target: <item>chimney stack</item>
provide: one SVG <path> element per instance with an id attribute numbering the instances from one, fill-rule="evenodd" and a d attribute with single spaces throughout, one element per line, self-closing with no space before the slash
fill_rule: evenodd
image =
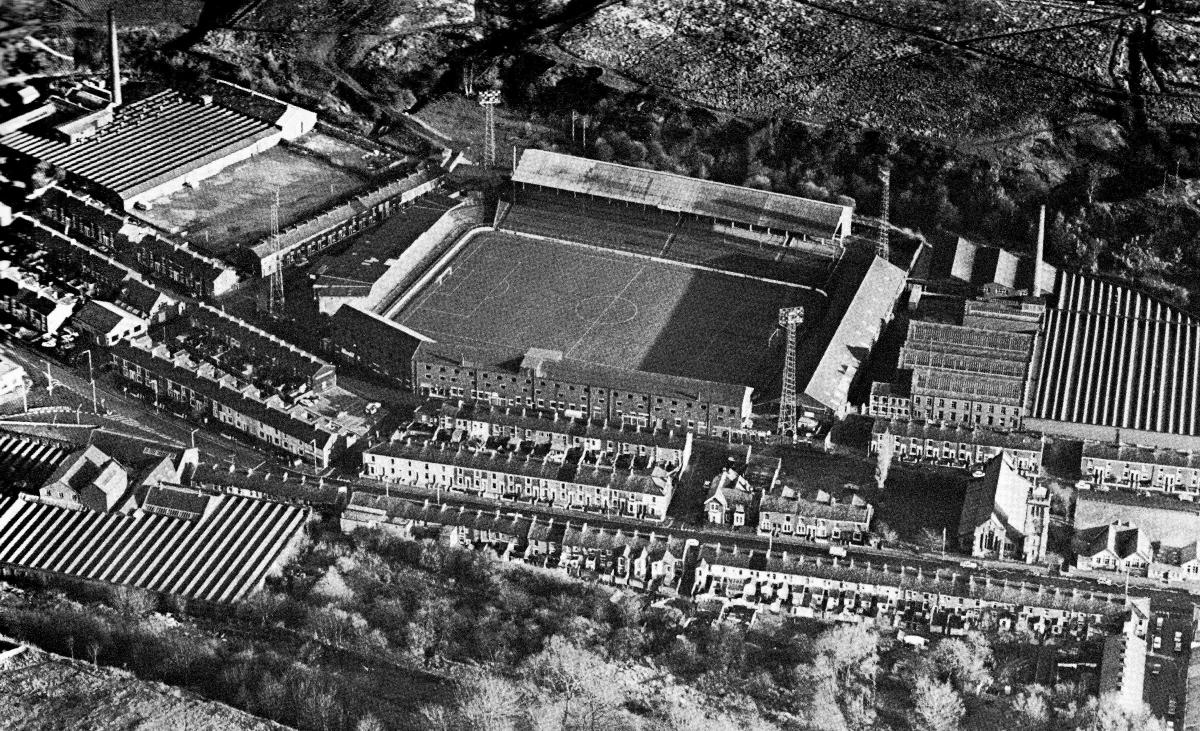
<path id="1" fill-rule="evenodd" d="M 120 107 L 122 103 L 118 38 L 114 10 L 110 7 L 108 15 L 110 54 L 110 67 L 111 77 L 110 82 L 111 104 L 113 108 Z"/>
<path id="2" fill-rule="evenodd" d="M 1037 240 L 1032 291 L 1032 295 L 1036 297 L 1041 295 L 1045 291 L 1042 280 L 1042 270 L 1044 258 L 1045 229 L 1046 215 L 1046 207 L 1043 203 L 1040 208 L 1038 236 Z"/>

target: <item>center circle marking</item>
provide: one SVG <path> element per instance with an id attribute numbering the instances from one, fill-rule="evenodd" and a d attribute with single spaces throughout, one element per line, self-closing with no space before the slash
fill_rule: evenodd
<path id="1" fill-rule="evenodd" d="M 580 301 L 574 306 L 575 314 L 581 319 L 590 323 L 609 325 L 623 324 L 632 320 L 638 315 L 638 308 L 635 303 L 623 297 L 607 295 L 597 295 Z"/>

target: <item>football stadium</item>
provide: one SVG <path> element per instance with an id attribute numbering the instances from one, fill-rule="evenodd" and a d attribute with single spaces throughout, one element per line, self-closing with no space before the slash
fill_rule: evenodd
<path id="1" fill-rule="evenodd" d="M 374 364 L 406 362 L 401 377 L 415 390 L 431 395 L 485 399 L 502 405 L 556 408 L 568 414 L 724 435 L 752 429 L 754 412 L 770 415 L 778 408 L 786 338 L 778 325 L 781 308 L 803 307 L 805 320 L 799 331 L 797 391 L 803 407 L 809 412 L 836 413 L 846 410 L 849 386 L 894 307 L 904 282 L 904 270 L 874 256 L 873 247 L 851 236 L 852 207 L 529 149 L 514 172 L 512 191 L 500 205 L 494 222 L 450 243 L 427 261 L 411 286 L 381 312 L 365 313 L 353 307 L 339 309 L 341 347 Z"/>

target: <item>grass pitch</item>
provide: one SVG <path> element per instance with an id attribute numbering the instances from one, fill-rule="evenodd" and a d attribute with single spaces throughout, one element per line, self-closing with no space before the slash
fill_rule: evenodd
<path id="1" fill-rule="evenodd" d="M 822 300 L 806 289 L 579 245 L 544 241 L 515 234 L 490 232 L 474 238 L 439 277 L 394 316 L 397 321 L 442 342 L 488 347 L 497 363 L 519 359 L 529 347 L 560 350 L 565 358 L 580 362 L 758 387 L 776 377 L 782 346 L 776 324 L 780 307 L 803 305 L 815 316 Z"/>

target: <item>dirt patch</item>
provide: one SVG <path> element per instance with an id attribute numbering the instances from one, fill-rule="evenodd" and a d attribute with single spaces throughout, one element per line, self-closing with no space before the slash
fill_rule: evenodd
<path id="1" fill-rule="evenodd" d="M 200 730 L 264 730 L 285 728 L 277 724 L 162 684 L 140 680 L 128 672 L 77 661 L 32 648 L 0 668 L 0 707 L 4 708 L 2 726 L 10 730 L 79 729 L 86 728 L 94 731 L 181 728 Z"/>
<path id="2" fill-rule="evenodd" d="M 136 213 L 149 222 L 185 237 L 196 246 L 219 256 L 239 246 L 251 245 L 270 232 L 271 211 L 277 189 L 280 203 L 279 224 L 281 229 L 334 204 L 353 191 L 369 184 L 365 176 L 333 165 L 317 157 L 302 154 L 284 147 L 277 147 L 230 167 L 201 182 L 197 188 L 186 188 L 151 202 L 150 210 Z"/>

